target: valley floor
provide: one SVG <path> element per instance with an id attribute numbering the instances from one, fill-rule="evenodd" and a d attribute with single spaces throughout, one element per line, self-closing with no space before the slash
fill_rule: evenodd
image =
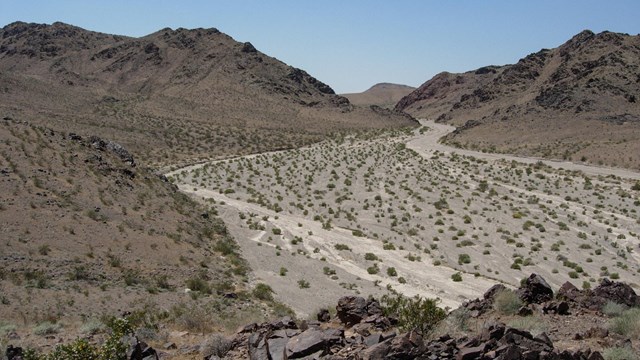
<path id="1" fill-rule="evenodd" d="M 600 278 L 622 279 L 637 287 L 639 266 L 640 210 L 639 192 L 632 189 L 640 174 L 631 171 L 455 149 L 437 142 L 454 128 L 431 122 L 423 122 L 422 127 L 412 132 L 397 131 L 340 138 L 301 149 L 254 155 L 186 167 L 166 174 L 180 189 L 215 207 L 238 242 L 253 271 L 254 281 L 270 284 L 279 299 L 303 317 L 347 294 L 378 295 L 392 288 L 405 294 L 440 298 L 443 306 L 455 307 L 465 300 L 476 298 L 497 281 L 514 287 L 532 272 L 539 273 L 556 288 L 568 280 L 586 287 L 595 286 Z"/>

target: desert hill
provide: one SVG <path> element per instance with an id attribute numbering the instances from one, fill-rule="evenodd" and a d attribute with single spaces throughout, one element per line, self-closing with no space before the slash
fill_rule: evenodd
<path id="1" fill-rule="evenodd" d="M 0 102 L 0 111 L 6 116 L 30 121 L 64 131 L 71 129 L 80 134 L 100 136 L 118 141 L 142 158 L 159 165 L 202 157 L 257 152 L 303 145 L 322 139 L 327 133 L 352 129 L 391 127 L 413 125 L 413 119 L 392 112 L 355 107 L 346 98 L 336 95 L 330 87 L 301 70 L 287 65 L 258 51 L 249 43 L 240 43 L 215 29 L 165 29 L 141 38 L 102 34 L 61 23 L 46 25 L 15 22 L 0 29 L 0 79 L 2 83 Z"/>
<path id="2" fill-rule="evenodd" d="M 82 332 L 77 326 L 103 316 L 117 315 L 125 311 L 146 310 L 148 315 L 171 318 L 178 327 L 197 327 L 204 324 L 199 318 L 205 306 L 215 306 L 224 313 L 224 318 L 207 322 L 207 326 L 237 326 L 233 319 L 251 313 L 253 317 L 268 313 L 249 296 L 248 266 L 240 256 L 237 245 L 227 232 L 225 224 L 215 216 L 215 209 L 197 205 L 163 177 L 139 166 L 133 156 L 117 143 L 96 137 L 82 137 L 76 134 L 56 132 L 46 128 L 6 118 L 0 122 L 0 221 L 2 225 L 0 247 L 0 316 L 3 326 L 10 324 L 18 328 L 2 328 L 3 343 L 8 332 L 44 324 L 52 334 L 64 329 L 64 337 L 70 339 Z M 225 300 L 225 294 L 243 294 L 240 305 Z M 216 311 L 207 310 L 208 320 L 216 317 Z M 193 293 L 185 293 L 184 288 L 191 288 Z"/>
<path id="3" fill-rule="evenodd" d="M 594 33 L 587 30 L 578 34 L 558 48 L 541 50 L 525 57 L 513 65 L 483 67 L 476 70 L 460 74 L 444 73 L 439 74 L 399 101 L 396 108 L 419 118 L 429 118 L 459 126 L 461 130 L 448 141 L 462 146 L 487 151 L 496 151 L 588 162 L 639 169 L 640 158 L 628 155 L 640 153 L 640 104 L 637 97 L 640 92 L 640 37 L 610 32 Z"/>
<path id="4" fill-rule="evenodd" d="M 386 108 L 393 108 L 398 101 L 416 89 L 410 86 L 398 84 L 386 83 L 378 83 L 365 91 L 360 93 L 352 93 L 342 94 L 342 96 L 346 97 L 352 104 L 366 106 L 374 105 Z"/>

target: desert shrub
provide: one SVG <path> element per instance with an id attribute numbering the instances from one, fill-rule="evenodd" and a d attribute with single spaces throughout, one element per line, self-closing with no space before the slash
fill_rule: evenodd
<path id="1" fill-rule="evenodd" d="M 602 308 L 602 312 L 606 315 L 610 317 L 620 316 L 627 308 L 625 305 L 617 303 L 612 301 L 608 301 Z"/>
<path id="2" fill-rule="evenodd" d="M 458 258 L 458 263 L 459 265 L 468 264 L 471 262 L 471 257 L 467 254 L 460 254 Z"/>
<path id="3" fill-rule="evenodd" d="M 370 252 L 365 254 L 365 260 L 374 261 L 379 260 L 379 259 L 374 253 L 370 253 Z"/>
<path id="4" fill-rule="evenodd" d="M 528 316 L 526 317 L 519 317 L 509 322 L 508 326 L 518 329 L 523 330 L 529 331 L 531 333 L 535 336 L 539 335 L 543 332 L 545 332 L 547 327 L 543 320 L 535 316 Z"/>
<path id="5" fill-rule="evenodd" d="M 462 276 L 460 272 L 457 272 L 451 275 L 451 279 L 455 282 L 461 282 L 463 280 Z"/>
<path id="6" fill-rule="evenodd" d="M 383 313 L 387 316 L 395 316 L 398 320 L 398 326 L 403 330 L 407 331 L 415 329 L 422 334 L 426 334 L 434 329 L 439 322 L 446 318 L 446 311 L 437 306 L 438 300 L 436 299 L 423 298 L 417 295 L 412 298 L 406 297 L 400 294 L 393 296 L 385 295 L 381 298 L 381 302 Z"/>
<path id="7" fill-rule="evenodd" d="M 193 277 L 189 279 L 188 279 L 186 283 L 187 287 L 193 291 L 201 292 L 202 293 L 207 294 L 211 294 L 212 290 L 210 285 L 206 280 L 199 277 Z"/>
<path id="8" fill-rule="evenodd" d="M 103 322 L 98 319 L 90 319 L 81 325 L 80 330 L 80 332 L 84 334 L 90 335 L 94 335 L 105 331 L 107 327 L 106 326 Z"/>
<path id="9" fill-rule="evenodd" d="M 391 267 L 387 268 L 387 275 L 393 277 L 397 276 L 397 272 L 395 268 L 394 267 Z"/>
<path id="10" fill-rule="evenodd" d="M 503 314 L 510 315 L 516 314 L 522 305 L 522 301 L 519 297 L 513 290 L 506 289 L 497 293 L 494 298 L 494 303 L 493 305 L 495 310 Z"/>
<path id="11" fill-rule="evenodd" d="M 310 287 L 310 283 L 306 280 L 305 279 L 301 279 L 296 283 L 298 283 L 298 287 L 301 289 L 305 289 Z"/>
<path id="12" fill-rule="evenodd" d="M 374 266 L 371 266 L 367 268 L 367 272 L 372 275 L 377 274 L 378 274 L 380 269 L 374 264 Z"/>
<path id="13" fill-rule="evenodd" d="M 269 285 L 262 283 L 258 283 L 255 287 L 252 292 L 253 296 L 258 299 L 268 301 L 272 301 L 273 299 L 273 290 Z"/>
<path id="14" fill-rule="evenodd" d="M 33 333 L 36 335 L 40 335 L 41 336 L 55 334 L 59 332 L 62 327 L 60 324 L 56 323 L 52 323 L 48 321 L 46 321 L 39 324 L 33 329 Z"/>
<path id="15" fill-rule="evenodd" d="M 610 326 L 610 330 L 618 334 L 631 338 L 640 338 L 640 309 L 634 308 L 624 311 L 621 315 L 611 319 Z"/>
<path id="16" fill-rule="evenodd" d="M 14 324 L 2 322 L 0 322 L 0 337 L 1 337 L 8 333 L 15 331 L 17 328 Z"/>
<path id="17" fill-rule="evenodd" d="M 232 341 L 220 334 L 214 334 L 205 340 L 201 347 L 201 353 L 204 358 L 214 357 L 223 358 L 228 352 L 232 346 Z"/>
<path id="18" fill-rule="evenodd" d="M 281 267 L 279 271 L 279 275 L 282 276 L 286 276 L 286 275 L 288 271 L 288 269 L 284 267 Z"/>
<path id="19" fill-rule="evenodd" d="M 335 249 L 341 251 L 346 250 L 344 251 L 349 251 L 351 250 L 349 246 L 345 244 L 337 243 L 339 244 L 335 244 L 334 247 Z"/>
<path id="20" fill-rule="evenodd" d="M 632 349 L 628 347 L 615 347 L 611 348 L 603 349 L 602 355 L 605 360 L 621 360 L 638 359 L 638 355 Z"/>

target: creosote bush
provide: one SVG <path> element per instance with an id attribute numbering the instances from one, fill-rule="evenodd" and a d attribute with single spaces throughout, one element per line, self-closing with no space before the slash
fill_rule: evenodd
<path id="1" fill-rule="evenodd" d="M 385 295 L 381 298 L 381 302 L 383 313 L 387 316 L 392 316 L 397 317 L 401 330 L 408 331 L 415 329 L 420 333 L 424 335 L 432 331 L 439 322 L 446 318 L 446 314 L 445 310 L 437 306 L 438 299 L 423 298 L 418 295 L 412 298 L 406 297 L 400 294 L 396 294 L 395 296 Z"/>

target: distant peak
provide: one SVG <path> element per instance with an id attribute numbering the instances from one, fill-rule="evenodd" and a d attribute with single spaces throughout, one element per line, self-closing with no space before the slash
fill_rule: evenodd
<path id="1" fill-rule="evenodd" d="M 565 45 L 572 45 L 577 46 L 587 41 L 595 36 L 595 33 L 590 30 L 583 30 L 583 31 L 573 36 Z"/>
<path id="2" fill-rule="evenodd" d="M 402 84 L 398 84 L 386 82 L 382 82 L 374 85 L 369 88 L 368 90 L 371 90 L 380 88 L 384 89 L 385 88 L 404 88 L 413 89 L 413 87 L 406 85 Z"/>

